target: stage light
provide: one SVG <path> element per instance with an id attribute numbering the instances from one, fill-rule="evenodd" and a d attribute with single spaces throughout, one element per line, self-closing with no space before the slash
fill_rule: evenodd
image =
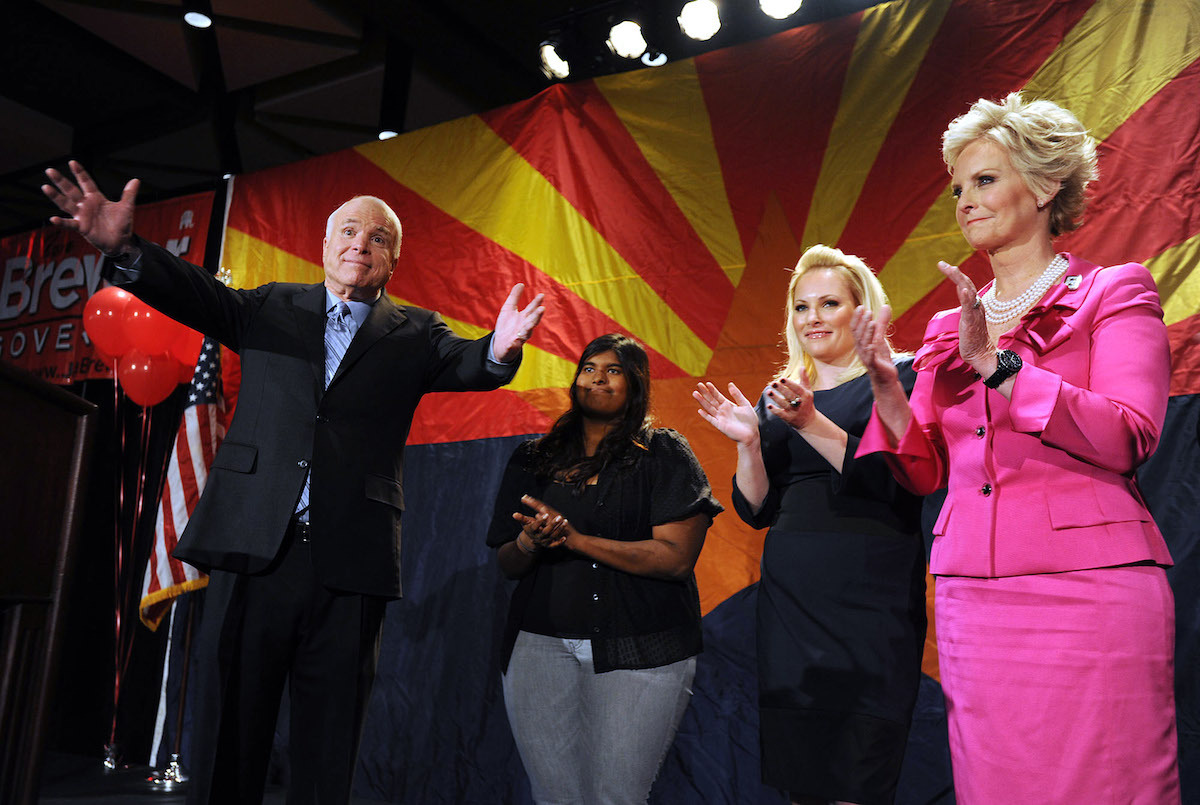
<path id="1" fill-rule="evenodd" d="M 212 24 L 211 18 L 207 15 L 198 11 L 189 11 L 184 13 L 184 21 L 189 25 L 195 28 L 202 29 L 209 28 Z"/>
<path id="2" fill-rule="evenodd" d="M 542 71 L 548 78 L 566 79 L 570 74 L 570 63 L 561 56 L 559 50 L 562 44 L 551 38 L 539 44 L 539 55 Z"/>
<path id="3" fill-rule="evenodd" d="M 759 4 L 761 9 L 766 15 L 779 20 L 785 19 L 795 13 L 801 6 L 803 0 L 759 0 Z"/>
<path id="4" fill-rule="evenodd" d="M 378 116 L 376 129 L 378 141 L 392 139 L 405 130 L 409 92 L 412 79 L 412 55 L 405 43 L 395 37 L 385 36 L 383 43 L 383 72 Z"/>
<path id="5" fill-rule="evenodd" d="M 647 49 L 647 43 L 643 35 L 641 27 L 638 23 L 631 20 L 625 20 L 612 27 L 606 44 L 615 54 L 628 59 L 638 59 Z"/>
<path id="6" fill-rule="evenodd" d="M 712 0 L 692 0 L 683 6 L 677 19 L 681 30 L 685 35 L 695 40 L 702 41 L 708 40 L 720 30 L 721 25 L 718 8 Z"/>
<path id="7" fill-rule="evenodd" d="M 667 63 L 668 59 L 665 53 L 652 49 L 647 49 L 642 55 L 640 59 L 641 63 L 649 67 L 656 67 L 661 66 Z"/>
<path id="8" fill-rule="evenodd" d="M 181 7 L 185 23 L 192 27 L 199 29 L 209 28 L 212 24 L 212 14 L 211 3 L 206 0 L 182 0 Z"/>

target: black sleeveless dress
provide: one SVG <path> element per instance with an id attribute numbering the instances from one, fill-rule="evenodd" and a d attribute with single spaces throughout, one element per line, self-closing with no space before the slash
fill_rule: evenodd
<path id="1" fill-rule="evenodd" d="M 925 554 L 920 529 L 920 500 L 897 485 L 880 455 L 853 457 L 872 410 L 870 381 L 863 375 L 834 388 L 815 392 L 815 407 L 850 434 L 845 461 L 840 474 L 785 423 L 766 412 L 764 398 L 758 402 L 761 448 L 771 487 L 760 511 L 755 515 L 734 484 L 734 507 L 744 520 L 757 528 L 771 526 L 765 541 L 757 609 L 757 635 L 762 773 L 765 783 L 792 793 L 864 804 L 893 802 L 919 682 L 925 631 Z M 909 392 L 916 378 L 909 360 L 899 364 L 902 383 Z"/>

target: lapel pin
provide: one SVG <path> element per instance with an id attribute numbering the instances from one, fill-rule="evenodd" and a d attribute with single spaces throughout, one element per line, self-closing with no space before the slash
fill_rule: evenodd
<path id="1" fill-rule="evenodd" d="M 1065 278 L 1065 285 L 1070 291 L 1074 291 L 1078 289 L 1082 279 L 1081 275 L 1071 275 Z"/>

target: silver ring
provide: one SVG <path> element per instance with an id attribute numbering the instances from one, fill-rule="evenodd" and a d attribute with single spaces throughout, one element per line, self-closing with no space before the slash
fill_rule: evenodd
<path id="1" fill-rule="evenodd" d="M 981 304 L 981 297 L 976 297 L 972 305 L 972 309 L 978 309 Z"/>
<path id="2" fill-rule="evenodd" d="M 798 407 L 800 403 L 800 398 L 794 398 L 790 400 L 789 399 L 788 404 L 792 407 Z"/>

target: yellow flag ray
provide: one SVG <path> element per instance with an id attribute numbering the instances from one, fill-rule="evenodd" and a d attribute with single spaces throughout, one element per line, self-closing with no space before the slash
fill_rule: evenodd
<path id="1" fill-rule="evenodd" d="M 958 266 L 975 251 L 963 240 L 955 219 L 952 198 L 944 193 L 929 210 L 902 245 L 879 273 L 881 280 L 886 288 L 896 317 L 901 315 L 930 292 L 944 278 L 935 266 L 940 259 Z"/>
<path id="2" fill-rule="evenodd" d="M 1200 265 L 1200 233 L 1148 260 L 1145 264 L 1156 280 L 1163 303 L 1164 321 L 1170 325 L 1195 315 L 1200 309 L 1200 271 L 1195 268 Z"/>
<path id="3" fill-rule="evenodd" d="M 1023 90 L 1028 97 L 1049 98 L 1072 110 L 1099 140 L 1105 138 L 1200 54 L 1200 6 L 1179 0 L 1131 3 L 1127 0 L 1097 0 L 1033 76 Z M 894 281 L 884 280 L 897 316 L 916 303 L 943 279 L 935 264 L 940 260 L 958 264 L 973 252 L 960 237 L 950 195 L 940 196 L 881 272 L 881 277 L 903 274 Z"/>
<path id="4" fill-rule="evenodd" d="M 734 286 L 739 283 L 745 268 L 745 255 L 724 187 L 723 175 L 693 58 L 650 70 L 633 71 L 599 79 L 595 83 L 634 140 L 650 166 Z"/>
<path id="5" fill-rule="evenodd" d="M 233 275 L 232 287 L 246 288 L 255 287 L 271 281 L 306 283 L 321 282 L 324 276 L 323 267 L 298 257 L 271 244 L 233 228 L 226 228 L 222 263 Z"/>
<path id="6" fill-rule="evenodd" d="M 223 262 L 232 270 L 234 287 L 253 287 L 269 281 L 309 283 L 320 282 L 324 275 L 322 267 L 238 230 L 229 228 L 226 233 L 225 248 Z M 527 343 L 521 367 L 514 381 L 504 387 L 515 392 L 543 388 L 561 388 L 570 385 L 575 369 L 574 363 Z M 476 339 L 488 334 L 490 328 L 443 316 L 443 320 L 457 333 L 463 337 Z M 240 266 L 256 266 L 257 276 L 246 277 Z M 413 305 L 410 301 L 389 292 L 390 299 L 401 305 Z"/>
<path id="7" fill-rule="evenodd" d="M 1097 140 L 1104 140 L 1139 108 L 1200 55 L 1200 3 L 1191 0 L 1098 0 L 1085 14 L 1024 88 L 1028 96 L 1051 99 L 1069 108 L 1086 125 Z"/>
<path id="8" fill-rule="evenodd" d="M 885 4 L 865 10 L 847 72 L 842 95 L 814 190 L 802 242 L 805 247 L 818 243 L 837 244 L 883 143 L 950 5 L 952 0 L 931 0 L 921 4 Z"/>
<path id="9" fill-rule="evenodd" d="M 564 389 L 572 384 L 576 367 L 574 362 L 526 343 L 523 348 L 523 357 L 521 365 L 513 381 L 504 386 L 506 390 L 522 392 L 540 389 Z M 490 332 L 491 327 L 483 327 L 442 315 L 443 320 L 458 334 L 467 338 L 478 339 Z M 410 303 L 390 293 L 388 294 L 397 304 L 406 305 Z"/>
<path id="10" fill-rule="evenodd" d="M 711 356 L 711 350 L 557 190 L 476 115 L 409 133 L 388 141 L 361 146 L 356 150 L 393 178 L 451 216 L 556 279 L 594 307 L 624 325 L 642 341 L 688 373 L 701 375 Z"/>

